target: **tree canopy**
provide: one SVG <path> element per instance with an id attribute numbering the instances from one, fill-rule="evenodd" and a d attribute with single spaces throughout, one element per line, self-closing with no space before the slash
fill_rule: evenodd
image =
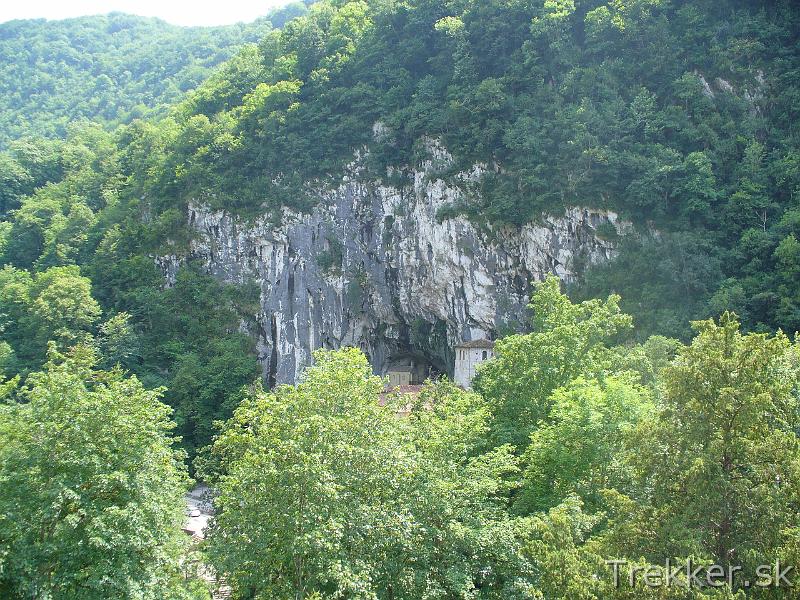
<path id="1" fill-rule="evenodd" d="M 207 589 L 186 574 L 187 552 L 180 530 L 189 471 L 212 484 L 217 511 L 201 553 L 235 598 L 492 599 L 773 598 L 797 596 L 785 586 L 746 586 L 760 566 L 800 561 L 800 348 L 800 152 L 798 138 L 800 12 L 795 3 L 733 0 L 323 0 L 290 6 L 251 26 L 187 30 L 122 15 L 55 23 L 15 22 L 0 25 L 0 146 L 0 466 L 0 596 L 14 598 L 208 598 Z M 259 377 L 256 315 L 262 310 L 259 283 L 223 284 L 191 252 L 196 233 L 185 221 L 190 200 L 241 218 L 308 211 L 358 153 L 362 166 L 354 177 L 407 189 L 433 138 L 453 155 L 452 165 L 433 176 L 464 191 L 438 218 L 467 217 L 490 237 L 577 205 L 617 213 L 625 225 L 593 231 L 614 246 L 612 260 L 578 269 L 567 290 L 555 277 L 532 283 L 531 321 L 496 341 L 496 357 L 481 366 L 471 392 L 443 380 L 429 381 L 418 394 L 389 396 L 361 350 L 321 349 L 299 382 L 266 390 Z M 741 578 L 697 587 L 683 571 L 672 587 L 613 582 L 609 559 L 664 579 L 668 562 L 695 562 L 702 578 L 723 567 L 741 567 Z M 319 264 L 335 272 L 345 240 L 330 239 Z M 421 317 L 410 327 L 415 338 L 447 336 Z M 482 176 L 466 181 L 457 174 L 479 163 Z"/>
<path id="2" fill-rule="evenodd" d="M 137 379 L 124 377 L 120 371 L 94 371 L 95 356 L 89 348 L 80 346 L 62 357 L 51 347 L 50 359 L 42 371 L 31 374 L 11 404 L 0 404 L 0 593 L 6 598 L 188 598 L 179 564 L 186 540 L 181 528 L 184 517 L 183 493 L 188 482 L 182 453 L 174 445 L 171 409 L 159 400 L 161 390 L 147 391 Z"/>
<path id="3" fill-rule="evenodd" d="M 216 27 L 178 27 L 159 20 L 120 13 L 55 21 L 41 19 L 9 21 L 0 25 L 0 148 L 19 138 L 31 136 L 60 137 L 65 134 L 70 123 L 83 118 L 113 126 L 147 116 L 163 115 L 169 107 L 201 83 L 221 64 L 237 54 L 245 44 L 257 42 L 272 26 L 281 27 L 287 19 L 306 11 L 303 4 L 295 3 L 253 23 Z"/>

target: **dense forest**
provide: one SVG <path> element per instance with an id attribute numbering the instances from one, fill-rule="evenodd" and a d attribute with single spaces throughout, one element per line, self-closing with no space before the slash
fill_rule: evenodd
<path id="1" fill-rule="evenodd" d="M 212 564 L 234 598 L 586 598 L 701 598 L 792 598 L 790 568 L 800 560 L 797 516 L 800 505 L 800 448 L 798 442 L 800 347 L 784 335 L 743 334 L 734 314 L 695 323 L 696 336 L 690 345 L 655 335 L 642 344 L 616 346 L 611 340 L 631 327 L 632 319 L 620 311 L 618 296 L 572 304 L 551 277 L 533 295 L 531 333 L 506 337 L 497 343 L 499 357 L 481 369 L 472 393 L 443 380 L 429 383 L 416 398 L 401 395 L 380 403 L 384 385 L 358 349 L 320 350 L 300 383 L 267 391 L 258 383 L 243 390 L 241 403 L 195 462 L 200 475 L 215 487 L 217 514 L 205 543 L 190 555 L 179 535 L 180 499 L 187 473 L 160 390 L 148 391 L 137 378 L 100 368 L 107 355 L 88 340 L 62 355 L 52 343 L 43 370 L 29 374 L 24 385 L 5 383 L 0 411 L 0 592 L 8 598 L 209 598 L 208 583 L 197 577 L 196 560 Z M 608 560 L 625 565 L 617 586 Z"/>
<path id="2" fill-rule="evenodd" d="M 305 5 L 297 2 L 252 23 L 218 27 L 177 27 L 159 20 L 118 13 L 59 21 L 33 20 L 17 20 L 0 24 L 0 147 L 5 148 L 14 139 L 32 136 L 63 137 L 71 123 L 82 118 L 114 125 L 165 113 L 168 107 L 206 79 L 216 67 L 239 52 L 243 45 L 259 41 L 271 27 L 280 27 L 288 20 L 305 12 Z"/>
<path id="3" fill-rule="evenodd" d="M 251 25 L 195 31 L 122 15 L 57 22 L 16 22 L 0 25 L 0 145 L 0 361 L 0 596 L 12 598 L 209 598 L 202 562 L 217 573 L 235 598 L 798 598 L 777 573 L 756 577 L 759 565 L 800 565 L 800 229 L 800 11 L 791 1 L 587 0 L 324 0 L 289 6 Z M 615 211 L 630 227 L 600 232 L 617 246 L 615 259 L 586 267 L 568 287 L 553 278 L 531 283 L 530 323 L 496 342 L 497 357 L 480 368 L 472 391 L 456 387 L 446 377 L 426 384 L 419 396 L 386 397 L 363 352 L 350 348 L 319 350 L 300 381 L 271 389 L 262 382 L 250 322 L 260 309 L 258 286 L 223 284 L 190 259 L 187 204 L 196 200 L 246 219 L 312 209 L 316 190 L 334 185 L 357 151 L 365 157 L 365 180 L 405 179 L 433 137 L 454 155 L 454 164 L 438 176 L 463 190 L 463 201 L 440 209 L 439 219 L 464 216 L 489 232 L 528 223 L 577 205 Z M 189 475 L 215 488 L 217 513 L 206 541 L 189 549 L 179 529 Z M 681 570 L 672 586 L 644 586 L 644 569 L 666 579 L 669 562 L 699 565 L 698 579 Z M 187 258 L 170 286 L 154 258 L 167 255 Z M 742 568 L 736 578 L 709 580 L 715 566 Z M 457 176 L 477 163 L 488 166 L 477 182 Z M 617 587 L 608 560 L 627 561 Z M 626 579 L 631 565 L 641 569 L 635 587 Z"/>

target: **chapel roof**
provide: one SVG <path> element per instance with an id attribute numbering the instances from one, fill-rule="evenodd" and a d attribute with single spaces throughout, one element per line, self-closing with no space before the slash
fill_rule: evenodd
<path id="1" fill-rule="evenodd" d="M 495 342 L 485 339 L 479 339 L 470 341 L 462 342 L 456 345 L 455 348 L 484 348 L 491 349 L 495 347 Z"/>

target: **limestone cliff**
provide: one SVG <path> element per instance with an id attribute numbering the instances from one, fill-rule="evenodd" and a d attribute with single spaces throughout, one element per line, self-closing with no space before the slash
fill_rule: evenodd
<path id="1" fill-rule="evenodd" d="M 318 191 L 319 203 L 309 215 L 285 211 L 279 225 L 266 218 L 245 222 L 225 212 L 211 211 L 196 203 L 189 204 L 188 221 L 198 234 L 189 251 L 212 274 L 228 282 L 256 281 L 260 286 L 261 312 L 256 316 L 259 357 L 269 383 L 293 382 L 315 348 L 357 345 L 368 355 L 377 373 L 384 373 L 394 362 L 413 362 L 417 377 L 452 370 L 452 345 L 460 341 L 493 336 L 498 332 L 518 328 L 523 323 L 532 283 L 552 272 L 569 281 L 580 263 L 603 261 L 613 253 L 613 245 L 594 234 L 597 227 L 604 223 L 619 227 L 616 214 L 577 208 L 568 209 L 561 217 L 545 216 L 539 222 L 519 228 L 505 227 L 479 228 L 464 217 L 437 219 L 437 210 L 463 198 L 463 186 L 447 185 L 436 173 L 452 159 L 436 142 L 428 141 L 428 159 L 410 172 L 405 184 L 397 186 L 367 179 L 357 158 L 337 185 Z M 158 260 L 170 280 L 180 263 L 170 256 Z M 458 176 L 467 181 L 479 178 L 484 165 Z"/>

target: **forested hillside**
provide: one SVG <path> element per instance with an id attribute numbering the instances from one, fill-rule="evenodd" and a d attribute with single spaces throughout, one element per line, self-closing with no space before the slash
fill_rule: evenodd
<path id="1" fill-rule="evenodd" d="M 10 141 L 25 136 L 62 137 L 71 122 L 83 118 L 112 125 L 129 122 L 137 118 L 164 114 L 166 108 L 207 78 L 215 67 L 238 53 L 244 44 L 258 42 L 272 26 L 280 27 L 290 18 L 305 12 L 305 5 L 298 3 L 252 23 L 218 27 L 178 27 L 155 19 L 117 13 L 106 16 L 86 17 L 60 21 L 20 20 L 0 24 L 0 147 L 6 147 Z"/>
<path id="2" fill-rule="evenodd" d="M 315 4 L 309 14 L 272 31 L 228 61 L 161 120 L 137 120 L 113 133 L 88 123 L 74 125 L 63 142 L 26 137 L 2 155 L 2 261 L 20 277 L 34 280 L 52 268 L 89 278 L 99 311 L 80 326 L 90 332 L 106 317 L 126 313 L 145 350 L 130 359 L 140 372 L 167 384 L 183 370 L 197 371 L 213 357 L 227 356 L 236 345 L 207 344 L 209 332 L 194 331 L 163 299 L 197 285 L 210 296 L 215 285 L 198 270 L 183 269 L 176 287 L 162 293 L 153 255 L 185 255 L 192 235 L 186 224 L 186 204 L 191 198 L 241 215 L 272 214 L 282 206 L 307 211 L 314 200 L 307 185 L 335 184 L 356 149 L 369 148 L 366 178 L 385 178 L 388 165 L 399 179 L 418 154 L 422 137 L 437 136 L 454 155 L 455 165 L 440 176 L 465 189 L 464 204 L 445 207 L 440 218 L 459 213 L 488 228 L 503 222 L 521 223 L 575 204 L 616 210 L 634 226 L 619 240 L 617 231 L 606 232 L 621 248 L 617 260 L 587 269 L 572 291 L 581 297 L 620 293 L 623 307 L 634 316 L 639 340 L 656 333 L 688 339 L 690 320 L 736 310 L 746 330 L 797 330 L 800 307 L 798 192 L 800 177 L 797 122 L 798 12 L 791 3 L 693 2 L 642 0 L 629 4 L 589 2 L 415 3 L 326 2 Z M 34 335 L 23 320 L 12 319 L 4 333 L 18 362 L 11 374 L 38 366 L 48 334 Z M 450 175 L 476 162 L 496 165 L 469 186 Z M 228 407 L 223 383 L 191 414 Z M 222 339 L 234 334 L 223 323 L 253 315 L 248 310 L 222 315 L 224 303 L 216 305 Z M 175 346 L 177 330 L 187 337 L 186 346 Z M 161 312 L 176 322 L 169 326 L 154 317 Z M 383 123 L 382 136 L 373 136 L 373 123 Z M 218 322 L 205 316 L 203 329 Z"/>
<path id="3" fill-rule="evenodd" d="M 8 145 L 0 164 L 0 597 L 207 598 L 206 585 L 189 570 L 177 529 L 181 493 L 189 473 L 214 485 L 219 512 L 201 552 L 239 598 L 534 598 L 795 598 L 785 585 L 691 584 L 683 571 L 674 587 L 613 586 L 607 559 L 666 573 L 665 560 L 697 561 L 703 580 L 716 564 L 753 577 L 759 565 L 800 561 L 800 349 L 795 333 L 800 327 L 800 11 L 794 2 L 729 0 L 325 0 L 278 14 L 305 13 L 273 30 L 266 23 L 204 32 L 124 17 L 1 26 L 39 28 L 42 42 L 25 51 L 16 35 L 0 37 L 14 55 L 0 91 Z M 602 265 L 574 259 L 568 287 L 554 278 L 511 283 L 533 297 L 525 321 L 495 328 L 497 358 L 480 367 L 472 391 L 431 380 L 417 397 L 387 397 L 368 357 L 357 348 L 319 350 L 295 385 L 277 386 L 258 367 L 268 354 L 294 350 L 278 342 L 278 323 L 296 326 L 295 291 L 322 303 L 319 289 L 295 289 L 296 282 L 259 279 L 257 265 L 291 260 L 301 271 L 319 269 L 357 309 L 372 301 L 365 265 L 346 271 L 347 245 L 380 233 L 403 217 L 421 180 L 460 191 L 430 219 L 472 227 L 491 241 L 579 206 L 619 214 L 592 232 L 616 252 Z M 337 239 L 320 225 L 313 259 L 277 250 L 283 221 L 301 222 L 330 191 L 347 179 L 367 190 L 352 205 L 370 216 L 373 188 L 392 185 L 400 204 L 392 214 L 376 213 L 374 228 Z M 203 238 L 189 218 L 191 204 L 261 228 L 254 234 L 263 244 L 250 252 L 237 228 L 223 246 Z M 419 318 L 390 331 L 414 350 L 449 344 L 447 322 Z M 293 292 L 286 304 L 266 315 L 263 295 L 281 284 Z M 207 256 L 246 250 L 216 271 L 192 252 L 201 243 Z M 431 147 L 447 150 L 453 161 L 434 165 Z M 115 51 L 94 55 L 81 49 L 109 46 Z M 74 30 L 74 43 L 50 39 Z M 138 26 L 159 40 L 132 35 Z M 443 260 L 429 243 L 429 261 Z"/>

